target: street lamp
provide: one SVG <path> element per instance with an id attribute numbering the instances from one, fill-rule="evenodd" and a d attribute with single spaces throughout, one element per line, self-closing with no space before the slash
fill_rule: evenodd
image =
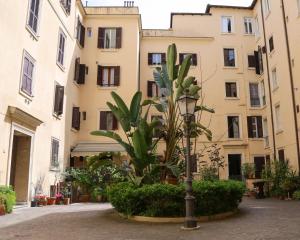
<path id="1" fill-rule="evenodd" d="M 181 96 L 177 101 L 179 107 L 180 113 L 183 118 L 186 125 L 185 131 L 186 143 L 186 157 L 185 155 L 186 161 L 186 194 L 185 198 L 186 206 L 186 212 L 185 223 L 183 229 L 190 230 L 198 229 L 197 223 L 197 219 L 195 217 L 194 213 L 195 197 L 193 196 L 192 185 L 193 178 L 191 170 L 191 166 L 190 145 L 190 124 L 193 116 L 194 116 L 196 104 L 198 99 L 190 95 L 188 90 L 186 90 L 184 95 Z"/>

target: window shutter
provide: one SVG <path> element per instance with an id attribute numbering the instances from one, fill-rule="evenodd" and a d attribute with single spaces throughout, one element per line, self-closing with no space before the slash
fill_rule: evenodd
<path id="1" fill-rule="evenodd" d="M 116 66 L 115 68 L 114 66 L 114 85 L 116 86 L 120 86 L 120 66 Z"/>
<path id="2" fill-rule="evenodd" d="M 81 129 L 80 128 L 80 108 L 78 107 L 73 107 L 72 120 L 72 128 L 73 128 L 77 130 Z"/>
<path id="3" fill-rule="evenodd" d="M 161 54 L 162 64 L 166 64 L 166 53 L 163 53 Z"/>
<path id="4" fill-rule="evenodd" d="M 105 31 L 105 28 L 98 28 L 98 48 L 104 48 Z"/>
<path id="5" fill-rule="evenodd" d="M 230 83 L 225 83 L 226 89 L 226 97 L 232 97 L 231 92 L 231 87 Z"/>
<path id="6" fill-rule="evenodd" d="M 103 69 L 102 66 L 98 65 L 97 76 L 97 84 L 98 86 L 102 86 L 103 85 L 102 82 L 102 73 Z"/>
<path id="7" fill-rule="evenodd" d="M 258 51 L 254 51 L 255 63 L 256 74 L 260 75 L 260 71 L 259 56 Z"/>
<path id="8" fill-rule="evenodd" d="M 118 128 L 118 122 L 115 116 L 113 116 L 113 130 L 117 130 Z"/>
<path id="9" fill-rule="evenodd" d="M 256 67 L 255 56 L 251 55 L 248 55 L 248 67 L 251 68 Z"/>
<path id="10" fill-rule="evenodd" d="M 85 28 L 82 24 L 80 27 L 81 27 L 80 36 L 80 44 L 83 48 L 84 47 L 85 37 Z"/>
<path id="11" fill-rule="evenodd" d="M 116 48 L 120 49 L 122 44 L 122 28 L 117 28 L 116 31 Z"/>
<path id="12" fill-rule="evenodd" d="M 153 97 L 152 90 L 153 81 L 148 81 L 147 84 L 147 96 L 149 97 Z"/>
<path id="13" fill-rule="evenodd" d="M 193 66 L 197 66 L 197 54 L 192 54 L 192 64 Z"/>
<path id="14" fill-rule="evenodd" d="M 78 82 L 80 69 L 80 58 L 76 58 L 75 63 L 75 70 L 74 79 L 77 83 Z"/>
<path id="15" fill-rule="evenodd" d="M 252 123 L 252 116 L 248 116 L 247 119 L 248 133 L 248 138 L 253 138 Z"/>
<path id="16" fill-rule="evenodd" d="M 179 64 L 181 65 L 183 62 L 184 58 L 184 54 L 180 53 L 179 56 Z"/>
<path id="17" fill-rule="evenodd" d="M 285 154 L 284 149 L 280 149 L 282 150 L 278 150 L 278 155 L 279 161 L 284 162 L 285 160 Z"/>
<path id="18" fill-rule="evenodd" d="M 57 85 L 56 87 L 55 94 L 54 112 L 55 113 L 59 116 L 60 115 L 63 113 L 63 108 L 64 92 L 64 87 L 62 86 Z"/>
<path id="19" fill-rule="evenodd" d="M 152 54 L 154 53 L 148 53 L 148 65 L 153 65 L 152 58 Z"/>
<path id="20" fill-rule="evenodd" d="M 263 130 L 262 121 L 262 117 L 261 116 L 257 116 L 257 121 L 258 135 L 259 138 L 263 138 Z"/>
<path id="21" fill-rule="evenodd" d="M 84 84 L 85 82 L 85 74 L 86 68 L 85 64 L 80 64 L 79 67 L 80 71 L 79 69 L 79 77 L 77 83 L 80 84 Z"/>
<path id="22" fill-rule="evenodd" d="M 102 111 L 100 113 L 100 130 L 107 130 L 106 114 L 108 112 Z"/>

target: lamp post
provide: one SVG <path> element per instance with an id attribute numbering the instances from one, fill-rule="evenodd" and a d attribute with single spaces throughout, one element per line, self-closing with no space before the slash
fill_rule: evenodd
<path id="1" fill-rule="evenodd" d="M 185 198 L 186 206 L 186 214 L 185 221 L 183 229 L 190 230 L 198 229 L 197 223 L 197 219 L 195 217 L 194 213 L 195 197 L 193 196 L 192 185 L 193 178 L 191 170 L 191 166 L 190 145 L 190 124 L 193 116 L 194 116 L 196 104 L 198 99 L 194 97 L 189 95 L 189 91 L 186 90 L 184 95 L 181 96 L 177 101 L 179 107 L 180 113 L 183 118 L 186 125 L 185 131 L 186 143 L 186 157 L 185 155 L 186 161 L 186 194 Z"/>

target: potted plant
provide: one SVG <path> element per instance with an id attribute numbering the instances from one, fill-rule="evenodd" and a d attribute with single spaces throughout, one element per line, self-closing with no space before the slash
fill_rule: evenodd
<path id="1" fill-rule="evenodd" d="M 0 196 L 0 216 L 7 214 L 6 213 L 5 201 L 4 197 Z"/>
<path id="2" fill-rule="evenodd" d="M 56 196 L 56 204 L 59 205 L 63 204 L 63 195 L 61 193 L 57 193 Z"/>
<path id="3" fill-rule="evenodd" d="M 55 205 L 56 201 L 56 197 L 47 197 L 47 205 Z"/>
<path id="4" fill-rule="evenodd" d="M 38 195 L 34 197 L 34 201 L 36 202 L 36 206 L 40 207 L 48 205 L 47 204 L 46 196 L 42 195 Z"/>
<path id="5" fill-rule="evenodd" d="M 64 205 L 68 205 L 70 204 L 70 200 L 71 192 L 68 186 L 66 186 L 61 189 L 61 193 L 63 197 L 63 203 Z"/>

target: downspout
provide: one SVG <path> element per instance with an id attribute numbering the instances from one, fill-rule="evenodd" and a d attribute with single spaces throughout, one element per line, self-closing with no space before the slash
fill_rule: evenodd
<path id="1" fill-rule="evenodd" d="M 141 79 L 141 44 L 142 36 L 142 32 L 140 29 L 139 34 L 139 44 L 138 49 L 139 47 L 138 52 L 138 91 L 140 91 L 141 87 L 140 88 L 141 83 L 140 85 Z"/>
<path id="2" fill-rule="evenodd" d="M 291 59 L 291 53 L 289 43 L 289 39 L 286 21 L 286 17 L 284 1 L 282 0 L 281 0 L 282 8 L 282 14 L 284 26 L 284 29 L 286 44 L 288 59 L 289 73 L 290 77 L 290 81 L 292 97 L 293 110 L 294 120 L 295 129 L 296 139 L 297 149 L 298 167 L 298 171 L 300 175 L 300 158 L 299 139 L 298 126 L 296 108 L 296 102 L 294 89 L 294 80 L 292 68 Z"/>
<path id="3" fill-rule="evenodd" d="M 271 115 L 271 119 L 272 125 L 271 123 L 272 129 L 273 149 L 273 153 L 275 160 L 277 155 L 276 152 L 276 142 L 275 137 L 274 122 L 273 109 L 273 105 L 271 85 L 269 67 L 269 59 L 267 51 L 266 52 L 266 60 L 268 84 L 269 95 L 270 107 Z M 261 7 L 262 23 L 263 27 L 264 43 L 265 47 L 267 46 L 266 35 L 264 17 L 264 15 L 262 3 L 261 1 Z"/>

